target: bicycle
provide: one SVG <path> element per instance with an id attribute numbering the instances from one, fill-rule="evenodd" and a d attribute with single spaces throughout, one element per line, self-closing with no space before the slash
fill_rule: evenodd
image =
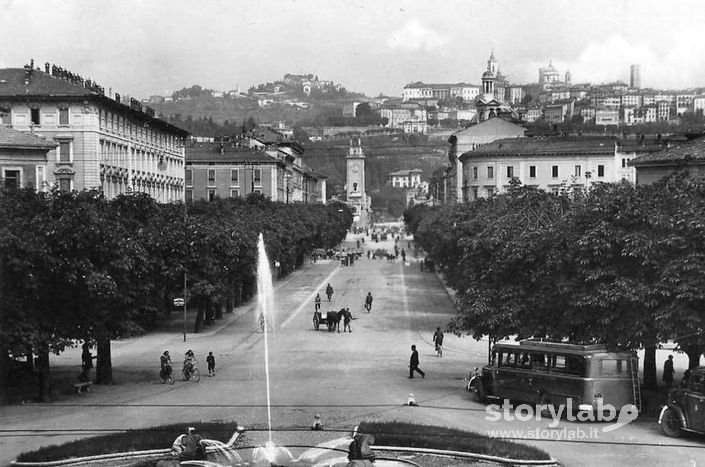
<path id="1" fill-rule="evenodd" d="M 173 377 L 172 376 L 172 371 L 170 365 L 169 367 L 165 367 L 160 370 L 160 377 L 162 384 L 167 384 L 173 385 L 175 381 Z"/>
<path id="2" fill-rule="evenodd" d="M 185 365 L 182 371 L 184 381 L 188 381 L 191 380 L 196 382 L 200 382 L 200 372 L 197 366 L 195 361 L 192 363 L 190 368 Z"/>

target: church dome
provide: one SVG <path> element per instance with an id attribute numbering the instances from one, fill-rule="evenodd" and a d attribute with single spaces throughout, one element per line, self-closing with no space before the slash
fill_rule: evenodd
<path id="1" fill-rule="evenodd" d="M 482 79 L 494 79 L 495 77 L 493 73 L 490 71 L 488 70 L 484 72 L 482 76 Z"/>

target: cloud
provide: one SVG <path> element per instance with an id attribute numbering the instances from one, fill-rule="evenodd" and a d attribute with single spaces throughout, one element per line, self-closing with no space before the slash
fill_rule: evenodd
<path id="1" fill-rule="evenodd" d="M 703 56 L 705 48 L 696 36 L 682 34 L 675 40 L 671 40 L 669 46 L 661 51 L 645 42 L 633 43 L 622 36 L 614 35 L 600 42 L 592 42 L 586 45 L 575 59 L 560 66 L 571 71 L 574 81 L 599 83 L 619 80 L 629 83 L 629 65 L 640 64 L 643 86 L 664 89 L 677 89 L 701 84 L 705 65 L 696 59 Z"/>
<path id="2" fill-rule="evenodd" d="M 429 51 L 441 48 L 446 44 L 447 38 L 435 31 L 422 25 L 418 20 L 414 19 L 408 22 L 400 29 L 393 33 L 388 42 L 389 47 L 393 49 L 398 49 L 406 51 L 424 50 Z"/>

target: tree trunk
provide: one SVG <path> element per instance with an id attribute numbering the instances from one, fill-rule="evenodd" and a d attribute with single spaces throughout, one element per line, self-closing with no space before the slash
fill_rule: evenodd
<path id="1" fill-rule="evenodd" d="M 198 333 L 200 330 L 203 324 L 204 318 L 204 307 L 202 306 L 198 306 L 196 316 L 196 318 L 194 326 L 194 333 Z"/>
<path id="2" fill-rule="evenodd" d="M 684 349 L 689 359 L 688 368 L 690 369 L 700 365 L 700 359 L 703 352 L 701 347 L 697 346 L 685 346 Z"/>
<path id="3" fill-rule="evenodd" d="M 215 319 L 218 320 L 222 319 L 223 317 L 223 307 L 221 302 L 219 302 L 215 304 Z"/>
<path id="4" fill-rule="evenodd" d="M 95 383 L 109 385 L 114 384 L 112 372 L 111 353 L 111 342 L 109 338 L 101 338 L 97 340 L 97 350 L 96 373 Z"/>
<path id="5" fill-rule="evenodd" d="M 0 406 L 7 405 L 8 401 L 7 386 L 10 360 L 7 356 L 8 352 L 6 347 L 0 345 Z"/>
<path id="6" fill-rule="evenodd" d="M 656 352 L 656 345 L 649 345 L 645 347 L 643 367 L 643 388 L 653 390 L 657 389 L 657 375 Z"/>
<path id="7" fill-rule="evenodd" d="M 51 398 L 51 382 L 50 367 L 49 354 L 48 350 L 43 350 L 37 354 L 35 367 L 38 374 L 38 400 L 42 402 L 49 402 Z"/>

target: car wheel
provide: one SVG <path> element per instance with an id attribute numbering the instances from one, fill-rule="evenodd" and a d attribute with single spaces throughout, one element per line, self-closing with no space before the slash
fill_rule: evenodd
<path id="1" fill-rule="evenodd" d="M 542 417 L 547 418 L 551 418 L 553 415 L 553 413 L 558 413 L 548 394 L 542 394 L 539 400 L 540 413 Z M 551 411 L 553 407 L 553 412 Z"/>
<path id="2" fill-rule="evenodd" d="M 682 436 L 683 432 L 681 425 L 681 421 L 675 411 L 669 407 L 664 412 L 661 421 L 661 429 L 663 433 L 667 436 L 672 437 L 678 437 Z"/>

